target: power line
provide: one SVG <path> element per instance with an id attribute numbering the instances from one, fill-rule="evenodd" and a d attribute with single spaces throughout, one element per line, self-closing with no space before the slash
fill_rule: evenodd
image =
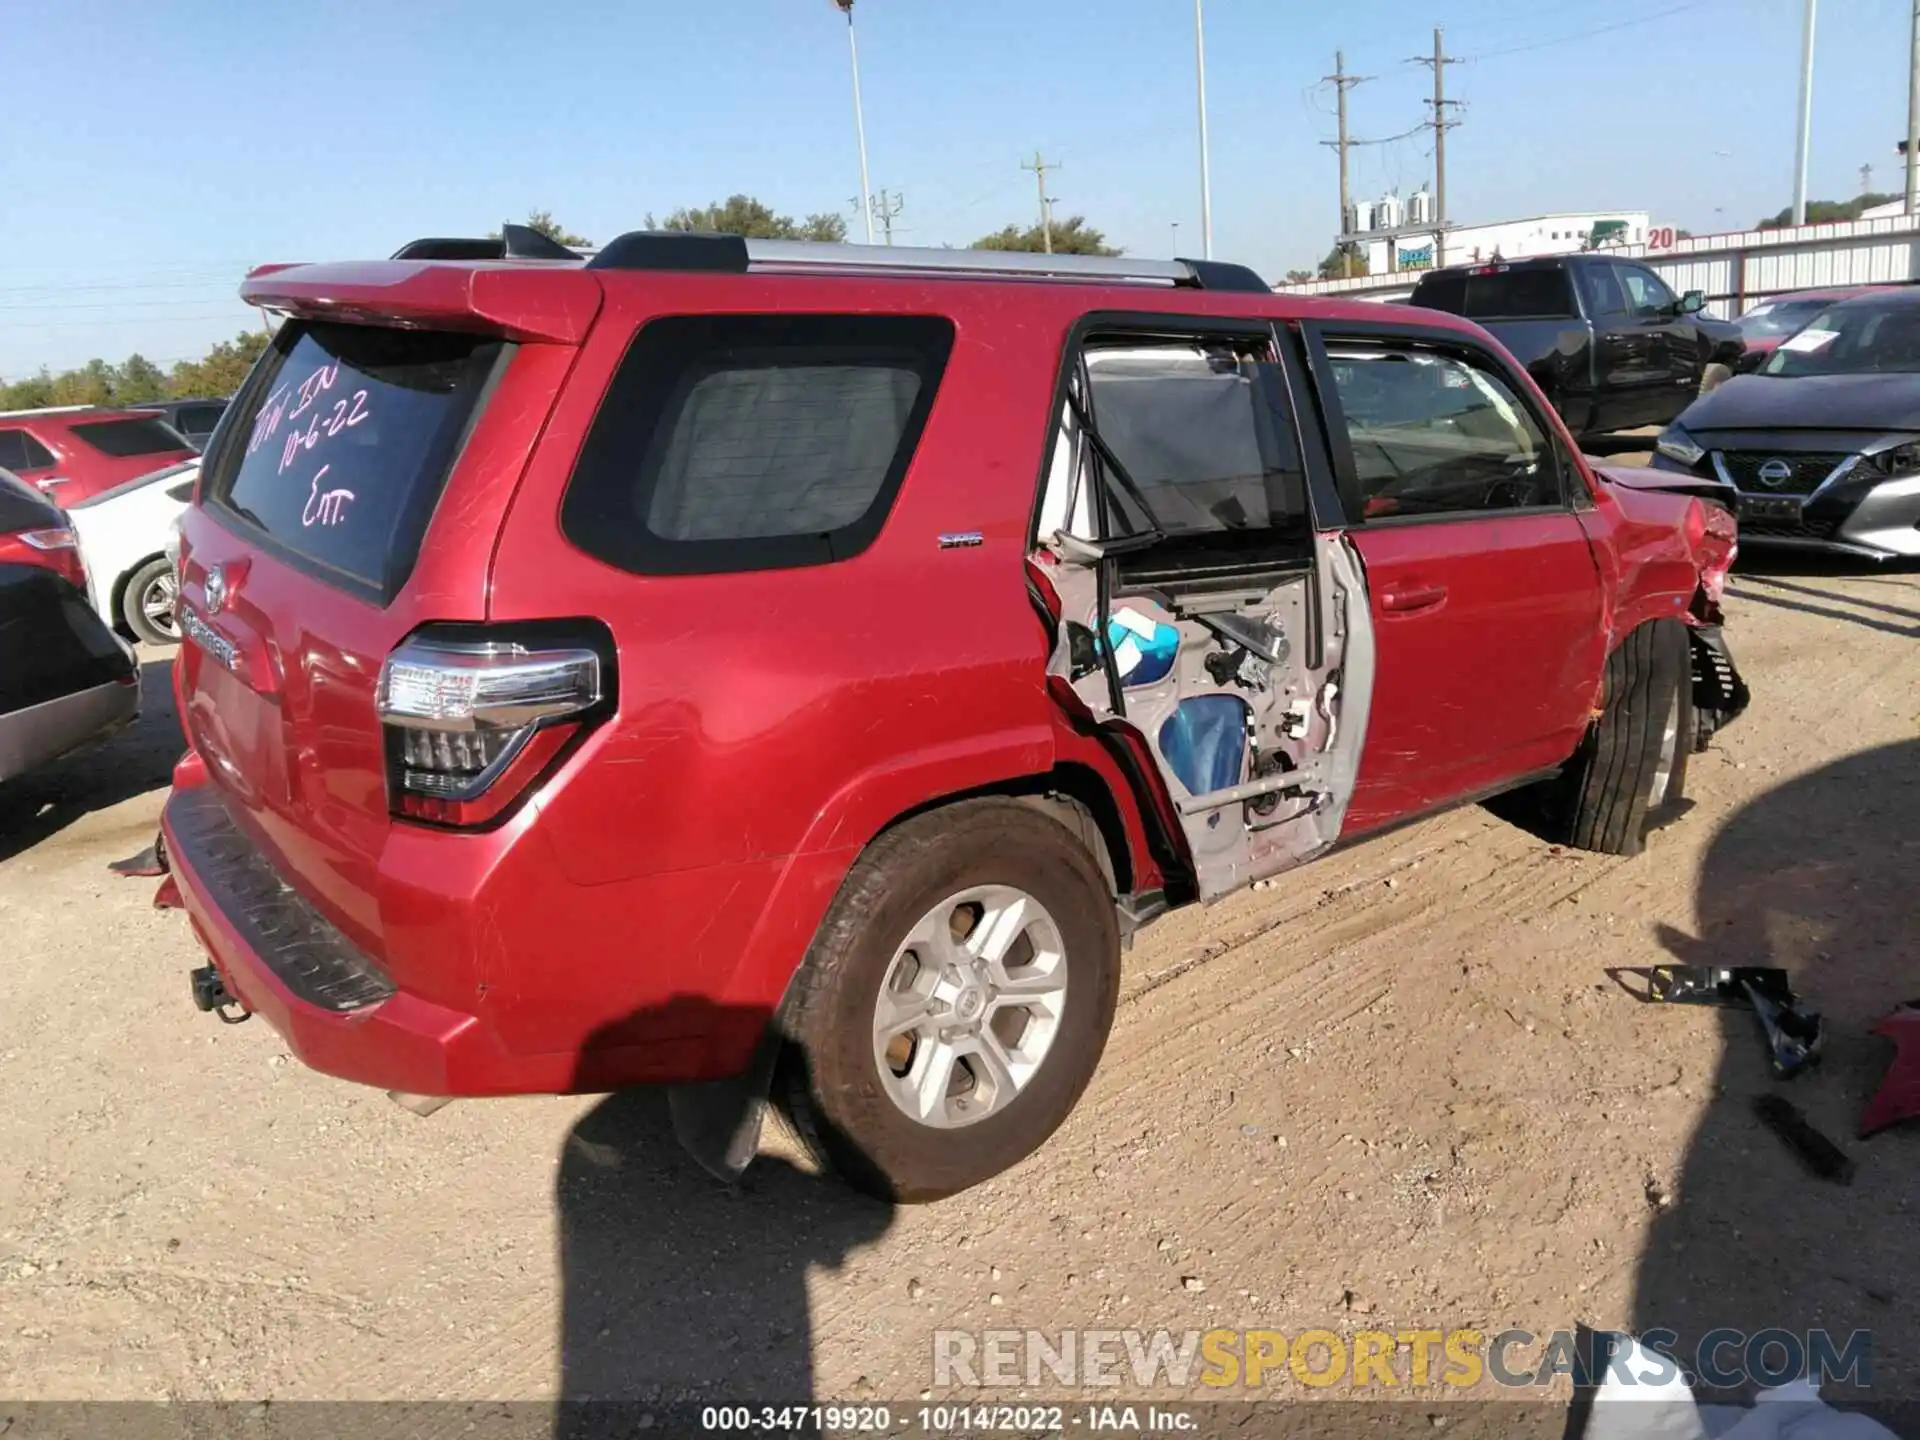
<path id="1" fill-rule="evenodd" d="M 1721 0 L 1690 0 L 1690 3 L 1679 4 L 1641 16 L 1522 44 L 1484 51 L 1462 58 L 1469 63 L 1503 56 L 1523 53 L 1644 25 L 1650 22 L 1721 3 Z"/>
<path id="2" fill-rule="evenodd" d="M 64 313 L 72 311 L 105 310 L 119 311 L 163 309 L 183 307 L 204 306 L 226 297 L 214 296 L 202 296 L 191 298 L 145 300 L 0 302 L 0 312 L 49 311 Z M 243 304 L 236 291 L 230 297 L 236 305 Z"/>

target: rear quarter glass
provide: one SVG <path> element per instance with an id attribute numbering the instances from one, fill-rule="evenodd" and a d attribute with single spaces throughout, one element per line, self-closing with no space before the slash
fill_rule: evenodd
<path id="1" fill-rule="evenodd" d="M 210 505 L 265 539 L 271 548 L 320 577 L 385 603 L 404 585 L 453 462 L 507 347 L 491 337 L 369 326 L 314 323 L 286 326 L 243 394 L 244 412 L 228 417 L 205 491 Z"/>
<path id="2" fill-rule="evenodd" d="M 955 327 L 943 317 L 868 315 L 718 315 L 657 318 L 637 332 L 601 404 L 562 504 L 562 529 L 573 544 L 607 562 L 641 574 L 722 573 L 831 563 L 861 553 L 877 536 L 913 456 L 951 349 Z"/>

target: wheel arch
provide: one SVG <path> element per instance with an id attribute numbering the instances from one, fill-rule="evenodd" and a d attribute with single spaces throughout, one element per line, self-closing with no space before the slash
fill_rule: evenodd
<path id="1" fill-rule="evenodd" d="M 780 1008 L 807 950 L 853 866 L 876 842 L 908 821 L 970 801 L 993 798 L 1024 800 L 1082 838 L 1111 886 L 1116 903 L 1128 895 L 1164 884 L 1128 781 L 1101 750 L 1095 763 L 1073 757 L 1033 770 L 1009 769 L 998 775 L 921 797 L 895 808 L 876 824 L 860 826 L 857 842 L 807 848 L 789 858 L 727 986 L 725 1003 Z M 717 1057 L 722 1065 L 745 1067 L 750 1055 Z M 847 828 L 837 824 L 825 832 L 845 841 Z"/>

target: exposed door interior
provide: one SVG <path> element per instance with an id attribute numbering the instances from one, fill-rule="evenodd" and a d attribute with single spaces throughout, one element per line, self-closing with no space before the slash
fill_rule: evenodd
<path id="1" fill-rule="evenodd" d="M 1200 898 L 1209 900 L 1307 859 L 1337 840 L 1356 774 L 1373 680 L 1371 626 L 1360 565 L 1344 538 L 1312 515 L 1294 412 L 1269 330 L 1245 327 L 1181 335 L 1091 334 L 1075 348 L 1041 505 L 1035 560 L 1061 606 L 1050 670 L 1098 725 L 1145 746 L 1178 816 Z"/>

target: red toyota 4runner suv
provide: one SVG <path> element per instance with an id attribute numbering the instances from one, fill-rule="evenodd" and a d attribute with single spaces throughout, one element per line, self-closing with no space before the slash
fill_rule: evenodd
<path id="1" fill-rule="evenodd" d="M 745 1166 L 770 1094 L 853 1183 L 904 1201 L 948 1196 L 1021 1160 L 1059 1126 L 1094 1073 L 1114 1013 L 1124 941 L 1169 907 L 1214 900 L 1400 820 L 1504 792 L 1571 844 L 1624 855 L 1682 791 L 1689 752 L 1745 701 L 1718 634 L 1717 603 L 1736 537 L 1719 506 L 1597 480 L 1536 388 L 1480 328 L 1441 313 L 1280 297 L 1236 265 L 627 235 L 586 259 L 512 229 L 501 242 L 418 241 L 387 262 L 260 268 L 242 294 L 290 317 L 233 403 L 183 527 L 179 707 L 190 741 L 165 812 L 167 887 L 213 957 L 193 983 L 201 1008 L 263 1014 L 307 1064 L 406 1098 L 595 1091 L 666 1081 L 681 1140 L 722 1174 Z"/>

